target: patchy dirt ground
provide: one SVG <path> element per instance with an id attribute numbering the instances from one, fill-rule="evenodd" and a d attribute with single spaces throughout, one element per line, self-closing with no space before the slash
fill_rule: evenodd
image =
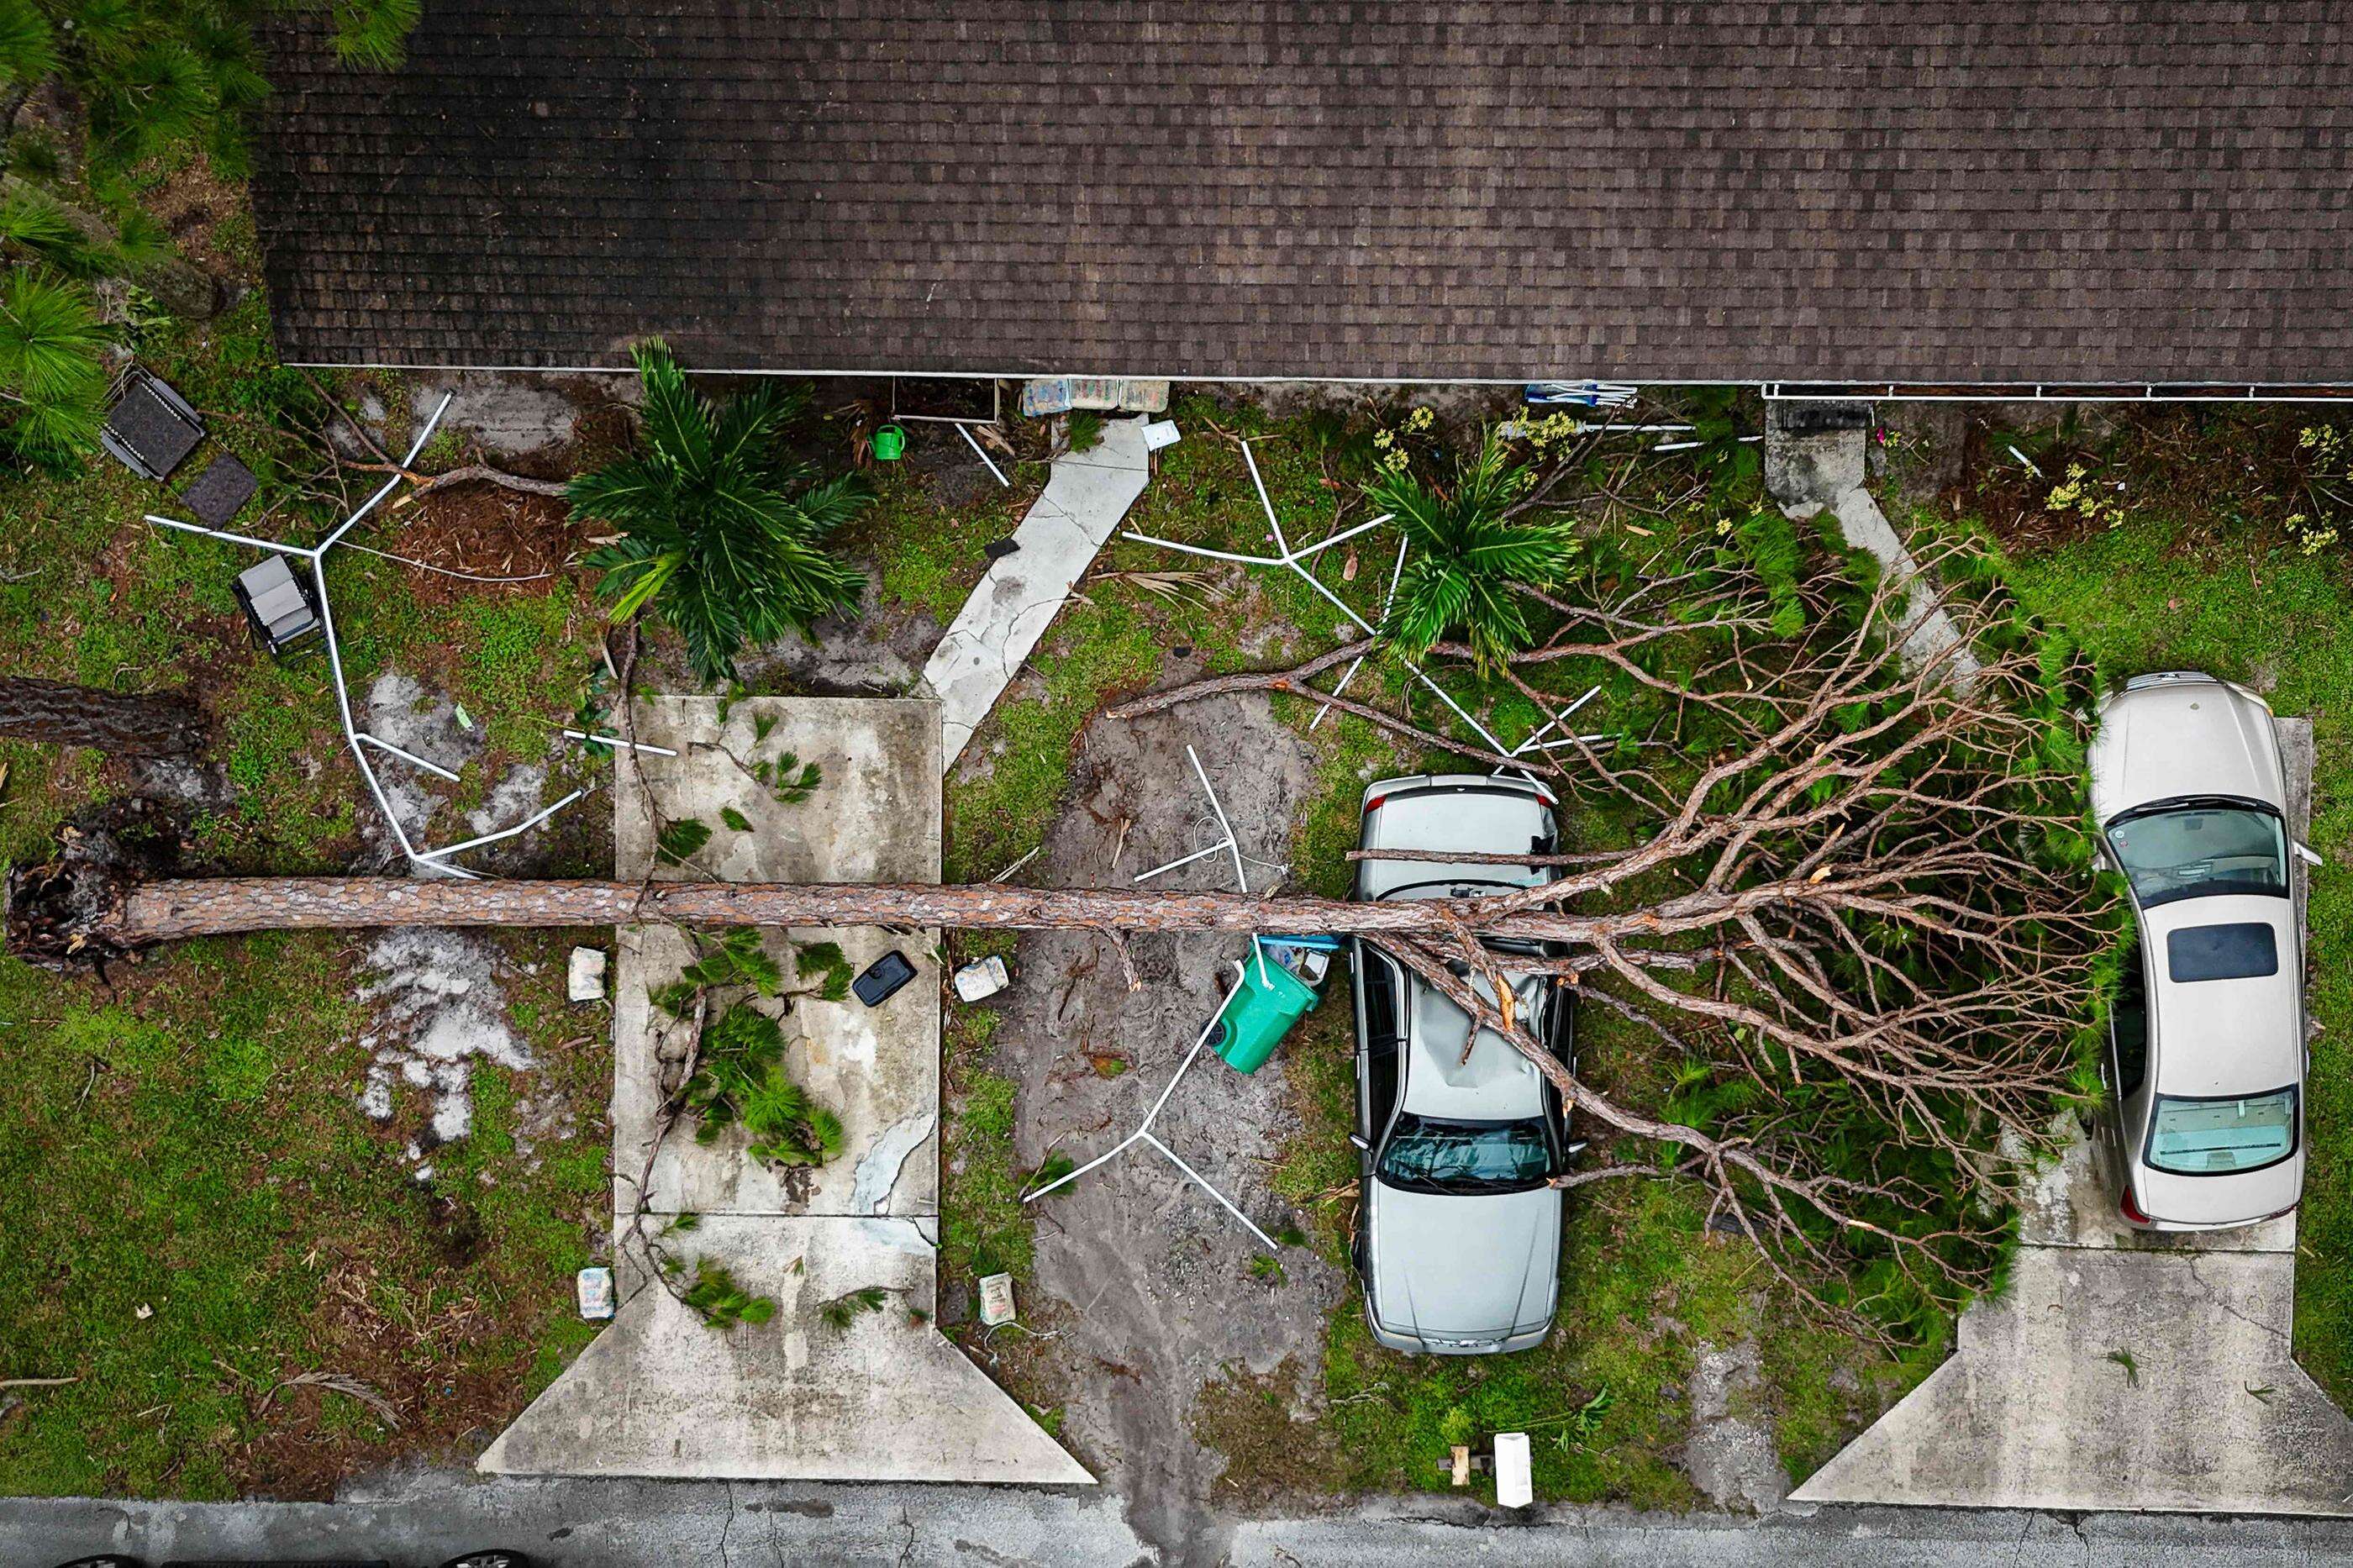
<path id="1" fill-rule="evenodd" d="M 1204 1388 L 1234 1376 L 1266 1376 L 1290 1359 L 1316 1365 L 1325 1316 L 1345 1281 L 1305 1247 L 1285 1247 L 1276 1270 L 1250 1235 L 1155 1152 L 1138 1146 L 1041 1205 L 1034 1279 L 1025 1282 L 1033 1318 L 1054 1324 L 1035 1371 L 1065 1400 L 1065 1440 L 1129 1500 L 1131 1521 L 1176 1561 L 1215 1561 L 1218 1548 L 1199 1531 L 1223 1459 L 1192 1436 L 1192 1408 Z M 995 1068 L 1017 1079 L 1016 1159 L 1031 1168 L 1060 1153 L 1082 1163 L 1134 1129 L 1217 1006 L 1241 945 L 1229 939 L 1154 938 L 1133 943 L 1144 990 L 1130 994 L 1114 952 L 1083 935 L 1039 932 L 1022 939 L 995 1039 Z M 1255 698 L 1221 700 L 1126 724 L 1097 720 L 1084 734 L 1065 812 L 1020 879 L 1042 885 L 1110 885 L 1219 840 L 1184 754 L 1191 742 L 1231 816 L 1259 891 L 1271 886 L 1314 777 L 1311 751 Z M 1269 1187 L 1269 1167 L 1294 1126 L 1281 1057 L 1247 1078 L 1204 1053 L 1164 1110 L 1155 1132 L 1272 1235 L 1299 1224 Z M 1230 888 L 1230 866 L 1213 857 L 1164 879 L 1188 888 Z"/>
<path id="2" fill-rule="evenodd" d="M 871 577 L 856 617 L 825 616 L 814 626 L 812 639 L 787 638 L 760 647 L 740 658 L 739 666 L 746 685 L 757 689 L 779 687 L 805 696 L 893 697 L 912 691 L 930 654 L 944 633 L 945 626 L 922 611 L 884 603 Z"/>

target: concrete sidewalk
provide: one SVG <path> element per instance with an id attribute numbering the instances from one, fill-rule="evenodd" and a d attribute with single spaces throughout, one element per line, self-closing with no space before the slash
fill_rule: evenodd
<path id="1" fill-rule="evenodd" d="M 937 1239 L 940 999 L 936 934 L 862 930 L 764 933 L 767 951 L 793 975 L 792 937 L 839 942 L 855 970 L 892 948 L 914 962 L 917 976 L 879 1006 L 803 998 L 784 1016 L 788 1074 L 842 1121 L 844 1153 L 822 1166 L 782 1171 L 749 1157 L 740 1128 L 702 1143 L 690 1125 L 674 1130 L 648 1170 L 665 1066 L 684 1061 L 685 1027 L 649 1003 L 648 990 L 675 979 L 693 952 L 676 929 L 656 925 L 620 931 L 615 988 L 614 1171 L 617 1237 L 641 1205 L 659 1223 L 688 1211 L 704 1217 L 669 1244 L 682 1260 L 713 1260 L 780 1309 L 772 1322 L 714 1331 L 672 1298 L 628 1248 L 616 1247 L 624 1305 L 603 1334 L 484 1454 L 479 1468 L 501 1475 L 1088 1483 L 1093 1479 L 933 1326 Z M 926 882 L 939 878 L 941 795 L 939 708 L 931 701 L 757 698 L 734 702 L 723 721 L 715 699 L 651 698 L 636 707 L 636 737 L 681 754 L 622 759 L 617 788 L 617 868 L 623 879 Z M 822 782 L 807 801 L 782 805 L 753 771 L 788 753 L 821 767 Z M 690 866 L 658 863 L 652 806 L 661 821 L 701 820 L 712 832 Z M 887 1306 L 837 1329 L 821 1321 L 819 1307 L 868 1286 L 891 1292 Z"/>
<path id="2" fill-rule="evenodd" d="M 2353 1426 L 2291 1358 L 2295 1258 L 2295 1215 L 2238 1232 L 2156 1237 L 2124 1226 L 2115 1210 L 2117 1181 L 2102 1142 L 2079 1139 L 2027 1194 L 2010 1289 L 2000 1300 L 1976 1303 L 1961 1318 L 1955 1353 L 1921 1385 L 1794 1492 L 1792 1501 L 2099 1510 L 2129 1510 L 2353 1517 Z M 2277 721 L 2290 780 L 2290 820 L 2299 838 L 2308 831 L 2314 752 L 2309 720 Z M 2300 914 L 2306 873 L 2295 868 Z"/>
<path id="3" fill-rule="evenodd" d="M 1148 481 L 1151 463 L 1143 435 L 1145 418 L 1105 419 L 1098 446 L 1055 458 L 1047 484 L 1012 537 L 1018 549 L 994 562 L 937 646 L 922 674 L 924 683 L 942 701 L 943 769 L 955 763 Z"/>

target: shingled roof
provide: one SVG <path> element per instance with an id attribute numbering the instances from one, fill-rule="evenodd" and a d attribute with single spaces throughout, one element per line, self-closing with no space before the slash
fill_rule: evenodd
<path id="1" fill-rule="evenodd" d="M 398 74 L 337 69 L 311 22 L 281 37 L 254 188 L 282 353 L 296 363 L 564 367 L 617 366 L 633 337 L 664 333 L 698 366 L 822 371 L 1451 379 L 2353 382 L 2353 287 L 2342 255 L 2353 188 L 2353 20 L 2330 4 L 2135 5 L 1923 0 L 1689 5 L 1001 0 L 430 0 Z"/>

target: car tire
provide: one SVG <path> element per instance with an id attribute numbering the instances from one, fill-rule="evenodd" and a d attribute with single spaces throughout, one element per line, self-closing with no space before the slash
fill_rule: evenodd
<path id="1" fill-rule="evenodd" d="M 58 1565 L 58 1568 L 145 1568 L 142 1560 L 129 1555 L 115 1553 L 102 1553 L 77 1559 Z"/>
<path id="2" fill-rule="evenodd" d="M 532 1568 L 531 1559 L 524 1553 L 513 1550 L 493 1548 L 464 1554 L 443 1564 L 441 1568 Z"/>

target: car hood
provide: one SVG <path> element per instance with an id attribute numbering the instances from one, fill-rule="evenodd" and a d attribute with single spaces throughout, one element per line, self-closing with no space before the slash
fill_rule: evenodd
<path id="1" fill-rule="evenodd" d="M 2194 796 L 2236 796 L 2285 807 L 2284 779 L 2271 713 L 2257 700 L 2225 682 L 2209 679 L 2179 679 L 2116 693 L 2101 705 L 2099 727 L 2087 756 L 2094 816 L 2104 824 L 2123 812 L 2162 800 Z"/>
<path id="2" fill-rule="evenodd" d="M 1373 1205 L 1370 1233 L 1375 1300 L 1384 1326 L 1397 1334 L 1430 1339 L 1495 1339 L 1549 1321 L 1556 1302 L 1563 1206 L 1562 1193 L 1548 1186 L 1504 1194 L 1442 1195 L 1407 1191 L 1375 1181 L 1367 1191 Z"/>

